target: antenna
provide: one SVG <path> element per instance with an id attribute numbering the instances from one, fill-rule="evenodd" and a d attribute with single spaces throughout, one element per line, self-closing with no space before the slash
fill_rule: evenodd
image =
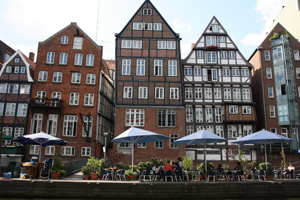
<path id="1" fill-rule="evenodd" d="M 99 20 L 100 8 L 100 0 L 98 2 L 98 7 L 97 20 L 96 31 L 96 35 L 95 42 L 97 43 L 98 29 Z"/>

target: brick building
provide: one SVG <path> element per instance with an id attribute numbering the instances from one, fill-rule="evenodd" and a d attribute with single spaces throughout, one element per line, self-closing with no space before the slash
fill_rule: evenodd
<path id="1" fill-rule="evenodd" d="M 287 155 L 287 161 L 292 161 L 299 158 L 298 150 L 299 148 L 299 132 L 300 80 L 300 57 L 299 53 L 300 49 L 300 43 L 279 22 L 270 33 L 266 37 L 260 45 L 254 52 L 249 59 L 250 63 L 254 66 L 253 85 L 253 92 L 254 100 L 257 105 L 257 109 L 258 129 L 265 129 L 294 139 L 294 142 L 290 144 L 273 144 L 268 149 L 269 153 L 274 153 L 268 156 L 268 160 L 272 163 L 280 163 L 281 157 L 278 152 L 281 151 L 281 147 L 284 146 L 286 151 L 293 153 Z"/>
<path id="2" fill-rule="evenodd" d="M 9 57 L 4 56 L 8 59 L 3 63 L 0 73 L 0 128 L 3 133 L 2 148 L 1 154 L 4 154 L 8 156 L 8 161 L 20 161 L 23 156 L 23 147 L 16 143 L 12 141 L 13 138 L 19 136 L 26 134 L 28 114 L 29 101 L 31 93 L 31 89 L 33 82 L 33 76 L 35 68 L 34 59 L 34 54 L 30 52 L 30 59 L 26 56 L 19 50 L 18 50 Z"/>
<path id="3" fill-rule="evenodd" d="M 250 63 L 246 60 L 217 18 L 213 17 L 196 43 L 187 57 L 183 60 L 186 115 L 186 135 L 205 129 L 225 138 L 229 140 L 223 143 L 208 145 L 207 152 L 207 161 L 224 162 L 229 160 L 228 153 L 230 153 L 229 149 L 236 149 L 238 146 L 230 142 L 236 139 L 248 135 L 255 131 L 256 119 L 255 106 L 253 101 L 251 73 L 252 67 Z M 203 160 L 203 145 L 194 146 L 187 146 L 186 152 L 194 160 L 199 162 Z M 252 146 L 242 147 L 248 160 L 256 160 L 256 149 Z"/>
<path id="4" fill-rule="evenodd" d="M 149 0 L 145 0 L 120 33 L 116 34 L 116 119 L 115 136 L 120 134 L 130 127 L 133 126 L 141 128 L 168 136 L 170 139 L 163 142 L 143 144 L 138 144 L 135 150 L 135 164 L 140 161 L 151 160 L 152 157 L 157 157 L 171 159 L 175 159 L 179 156 L 185 155 L 185 147 L 172 144 L 173 141 L 185 135 L 185 118 L 183 93 L 182 84 L 182 76 L 179 34 L 175 33 L 159 12 Z M 126 154 L 131 154 L 130 144 L 116 144 L 118 150 Z M 131 156 L 128 156 L 128 162 Z"/>
<path id="5" fill-rule="evenodd" d="M 113 115 L 106 110 L 113 111 L 109 107 L 112 102 L 113 86 L 110 79 L 107 67 L 102 59 L 102 46 L 98 46 L 88 35 L 84 33 L 76 23 L 72 23 L 44 41 L 39 43 L 36 66 L 36 70 L 34 74 L 34 84 L 32 88 L 28 133 L 36 133 L 42 131 L 68 141 L 68 145 L 62 147 L 58 146 L 50 146 L 42 149 L 42 159 L 54 156 L 56 152 L 62 152 L 62 160 L 76 160 L 93 156 L 102 157 L 103 132 L 113 132 Z M 39 146 L 31 145 L 27 156 L 31 157 L 37 155 L 39 150 Z M 107 92 L 112 94 L 107 96 L 108 101 L 103 106 L 100 101 Z M 109 118 L 108 122 L 102 119 L 105 118 Z"/>

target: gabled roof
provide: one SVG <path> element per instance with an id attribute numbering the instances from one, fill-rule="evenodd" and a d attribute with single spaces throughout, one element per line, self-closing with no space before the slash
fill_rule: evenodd
<path id="1" fill-rule="evenodd" d="M 194 51 L 199 50 L 205 50 L 205 46 L 203 46 L 199 45 L 201 41 L 204 41 L 206 35 L 217 36 L 226 36 L 227 38 L 227 40 L 229 40 L 233 47 L 232 50 L 235 50 L 240 56 L 247 66 L 252 67 L 253 67 L 245 58 L 241 53 L 236 45 L 230 37 L 225 29 L 219 21 L 214 15 L 211 20 L 198 40 L 193 47 L 188 56 L 184 59 L 184 63 L 187 63 L 188 59 L 190 58 Z M 212 25 L 218 25 L 219 27 L 219 32 L 217 33 L 212 32 L 212 28 L 211 30 Z"/>
<path id="2" fill-rule="evenodd" d="M 139 11 L 143 9 L 143 8 L 146 4 L 150 4 L 151 7 L 156 11 L 158 15 L 167 26 L 174 35 L 174 36 L 179 37 L 179 34 L 175 33 L 174 31 L 166 21 L 160 13 L 152 3 L 150 0 L 145 0 L 144 2 L 136 12 L 131 18 L 121 31 L 120 33 L 116 34 L 116 37 L 119 37 L 128 26 L 133 20 L 135 18 Z"/>
<path id="3" fill-rule="evenodd" d="M 3 65 L 3 66 L 0 71 L 0 75 L 1 77 L 7 65 L 8 64 L 18 55 L 19 55 L 21 59 L 22 59 L 26 66 L 26 70 L 27 78 L 28 82 L 33 82 L 33 78 L 31 76 L 30 72 L 30 68 L 34 70 L 35 68 L 35 64 L 26 56 L 18 49 Z"/>
<path id="4" fill-rule="evenodd" d="M 2 50 L 6 50 L 4 51 L 7 52 L 11 55 L 15 53 L 16 51 L 9 46 L 1 40 L 0 41 L 0 53 Z M 5 62 L 4 61 L 5 58 L 1 56 L 1 53 L 0 55 L 0 64 Z"/>

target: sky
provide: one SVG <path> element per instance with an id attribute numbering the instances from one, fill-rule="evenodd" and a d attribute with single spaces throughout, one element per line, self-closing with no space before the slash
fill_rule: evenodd
<path id="1" fill-rule="evenodd" d="M 41 0 L 0 0 L 0 39 L 15 50 L 20 49 L 27 57 L 31 51 L 37 55 L 38 43 L 45 40 L 61 30 L 72 22 L 77 22 L 77 25 L 99 45 L 103 45 L 103 59 L 114 59 L 115 45 L 115 33 L 119 33 L 124 27 L 142 4 L 145 0 L 53 0 L 49 1 Z M 217 18 L 246 59 L 248 59 L 270 30 L 273 21 L 279 13 L 288 0 L 190 0 L 150 0 L 174 31 L 179 34 L 181 38 L 181 52 L 183 60 L 189 54 L 192 44 L 196 42 L 202 34 L 213 16 Z"/>

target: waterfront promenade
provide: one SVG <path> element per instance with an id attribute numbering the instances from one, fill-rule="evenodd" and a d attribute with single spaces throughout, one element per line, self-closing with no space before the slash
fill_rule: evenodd
<path id="1" fill-rule="evenodd" d="M 82 180 L 82 176 L 79 172 L 73 175 L 59 180 L 17 179 L 12 179 L 0 180 L 0 198 L 27 198 L 44 199 L 48 198 L 81 199 L 120 199 L 124 200 L 129 199 L 140 199 L 144 200 L 149 199 L 187 199 L 191 200 L 202 199 L 252 199 L 300 199 L 300 180 L 286 180 L 264 181 L 253 180 L 239 181 L 218 181 L 214 182 L 198 181 L 172 182 L 165 182 L 157 181 L 153 182 L 129 181 L 122 181 Z"/>

